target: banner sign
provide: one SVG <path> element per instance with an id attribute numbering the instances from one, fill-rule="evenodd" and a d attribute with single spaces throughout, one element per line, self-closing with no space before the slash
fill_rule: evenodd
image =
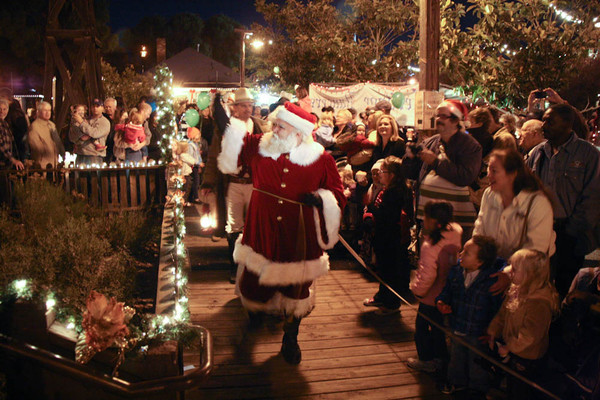
<path id="1" fill-rule="evenodd" d="M 386 100 L 392 102 L 392 98 L 395 93 L 398 93 L 394 99 L 393 104 L 399 105 L 399 108 L 392 106 L 391 114 L 401 126 L 414 126 L 415 116 L 415 94 L 418 90 L 418 84 L 400 86 L 384 85 L 373 83 L 360 83 L 358 84 L 342 87 L 329 87 L 325 85 L 315 84 L 310 84 L 309 91 L 309 96 L 311 100 L 312 110 L 315 114 L 320 115 L 322 107 L 331 106 L 337 111 L 342 109 L 353 108 L 359 113 L 363 111 L 368 107 L 374 107 L 376 103 L 382 100 Z"/>

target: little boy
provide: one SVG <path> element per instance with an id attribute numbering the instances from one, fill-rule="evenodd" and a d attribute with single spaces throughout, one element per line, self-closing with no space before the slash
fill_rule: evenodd
<path id="1" fill-rule="evenodd" d="M 436 300 L 436 307 L 443 314 L 450 314 L 450 326 L 454 334 L 461 337 L 468 343 L 485 351 L 484 344 L 478 339 L 486 334 L 486 329 L 500 307 L 502 300 L 502 295 L 492 295 L 489 290 L 498 278 L 489 277 L 500 269 L 504 264 L 502 260 L 497 259 L 497 248 L 493 239 L 485 236 L 476 235 L 466 242 L 460 255 L 459 264 L 451 268 L 444 288 Z M 489 388 L 489 379 L 488 372 L 475 360 L 480 357 L 456 341 L 452 341 L 448 371 L 448 384 L 441 392 L 450 393 L 460 389 L 467 388 L 472 392 L 468 398 L 484 398 Z"/>

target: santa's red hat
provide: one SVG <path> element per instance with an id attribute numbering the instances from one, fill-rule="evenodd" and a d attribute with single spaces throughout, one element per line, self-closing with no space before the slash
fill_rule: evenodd
<path id="1" fill-rule="evenodd" d="M 451 114 L 458 118 L 461 121 L 465 121 L 467 117 L 468 113 L 468 109 L 466 105 L 457 100 L 447 99 L 440 103 L 437 108 L 447 108 Z"/>
<path id="2" fill-rule="evenodd" d="M 316 120 L 315 116 L 307 112 L 300 107 L 290 102 L 286 102 L 282 108 L 281 106 L 275 117 L 291 125 L 306 135 L 311 134 L 315 127 Z"/>

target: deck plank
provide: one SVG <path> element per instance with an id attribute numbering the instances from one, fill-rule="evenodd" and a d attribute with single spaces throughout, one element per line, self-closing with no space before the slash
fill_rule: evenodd
<path id="1" fill-rule="evenodd" d="M 248 332 L 247 327 L 248 318 L 228 279 L 227 260 L 218 260 L 226 241 L 212 242 L 207 238 L 188 234 L 186 238 L 191 265 L 197 267 L 188 272 L 188 298 L 192 321 L 210 330 L 214 340 L 214 369 L 201 388 L 186 392 L 186 399 L 429 399 L 450 399 L 435 389 L 435 383 L 432 376 L 415 372 L 406 367 L 405 359 L 417 355 L 413 338 L 416 313 L 414 309 L 403 305 L 400 315 L 384 316 L 375 315 L 374 310 L 363 307 L 362 301 L 377 291 L 378 283 L 359 269 L 333 269 L 316 283 L 316 306 L 312 313 L 302 321 L 298 339 L 303 352 L 303 360 L 299 366 L 287 365 L 279 353 L 282 335 L 282 322 L 276 318 L 268 318 L 259 330 Z"/>

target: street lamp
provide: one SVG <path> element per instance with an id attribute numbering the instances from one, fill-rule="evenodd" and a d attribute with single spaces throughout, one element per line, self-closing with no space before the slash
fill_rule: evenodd
<path id="1" fill-rule="evenodd" d="M 250 38 L 254 33 L 251 31 L 239 28 L 235 28 L 234 31 L 241 34 L 241 43 L 242 49 L 240 63 L 240 86 L 244 88 L 245 82 L 245 41 Z"/>
<path id="2" fill-rule="evenodd" d="M 142 59 L 142 74 L 144 71 L 144 62 L 145 58 L 147 55 L 147 50 L 145 45 L 142 45 L 140 53 L 140 55 Z"/>

